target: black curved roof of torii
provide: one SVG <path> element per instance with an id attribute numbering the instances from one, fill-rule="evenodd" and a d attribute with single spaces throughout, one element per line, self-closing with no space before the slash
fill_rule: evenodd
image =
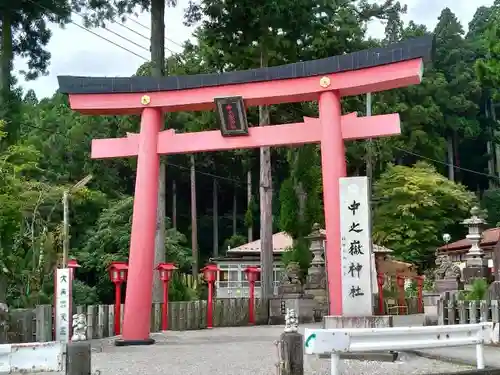
<path id="1" fill-rule="evenodd" d="M 430 35 L 408 40 L 380 48 L 376 48 L 315 60 L 294 63 L 285 65 L 241 71 L 228 72 L 220 74 L 203 74 L 179 76 L 170 76 L 161 78 L 137 76 L 131 77 L 92 77 L 70 76 L 58 76 L 59 92 L 67 94 L 93 94 L 134 93 L 168 91 L 237 84 L 308 77 L 343 72 L 384 65 L 419 58 L 428 61 L 432 58 L 434 37 Z"/>

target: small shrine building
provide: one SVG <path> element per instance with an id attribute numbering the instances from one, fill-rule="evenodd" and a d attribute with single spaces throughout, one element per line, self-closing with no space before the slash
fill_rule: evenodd
<path id="1" fill-rule="evenodd" d="M 216 298 L 249 298 L 249 285 L 245 278 L 244 269 L 249 266 L 260 266 L 260 257 L 261 247 L 259 239 L 237 247 L 227 249 L 226 255 L 213 258 L 211 258 L 211 262 L 217 264 L 220 269 L 216 282 Z M 408 279 L 418 275 L 412 264 L 400 261 L 395 259 L 391 256 L 392 250 L 373 244 L 373 262 L 372 264 L 374 269 L 372 277 L 373 283 L 373 290 L 377 291 L 377 283 L 376 272 L 382 273 L 388 277 L 393 277 L 400 275 Z M 274 233 L 272 238 L 274 263 L 273 266 L 273 278 L 274 294 L 278 296 L 278 287 L 284 275 L 284 267 L 282 261 L 282 255 L 292 247 L 293 243 L 293 239 L 285 232 Z M 255 295 L 258 299 L 261 293 L 260 276 L 255 285 Z M 322 235 L 326 234 L 325 229 L 319 229 Z M 322 243 L 324 248 L 325 242 Z"/>

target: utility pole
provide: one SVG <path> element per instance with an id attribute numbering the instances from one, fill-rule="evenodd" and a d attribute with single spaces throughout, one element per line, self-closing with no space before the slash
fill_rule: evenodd
<path id="1" fill-rule="evenodd" d="M 371 187 L 371 182 L 373 174 L 373 161 L 372 157 L 373 153 L 372 154 L 373 148 L 373 142 L 371 138 L 369 138 L 366 142 L 366 174 L 369 179 L 369 183 Z M 367 93 L 366 96 L 366 116 L 368 117 L 372 115 L 372 98 L 371 93 Z"/>
<path id="2" fill-rule="evenodd" d="M 63 200 L 62 198 L 63 208 L 63 251 L 62 268 L 66 268 L 68 263 L 69 247 L 69 202 L 68 195 L 69 195 L 66 189 L 63 194 Z"/>
<path id="3" fill-rule="evenodd" d="M 195 159 L 193 154 L 190 155 L 191 185 L 191 223 L 192 255 L 193 259 L 192 264 L 192 274 L 194 279 L 198 281 L 198 266 L 199 262 L 197 228 L 197 213 L 196 190 L 196 178 L 195 163 Z"/>
<path id="4" fill-rule="evenodd" d="M 218 236 L 219 232 L 218 225 L 218 195 L 217 182 L 215 178 L 213 180 L 213 256 L 216 257 L 218 256 L 218 252 L 219 240 Z"/>
<path id="5" fill-rule="evenodd" d="M 69 251 L 69 226 L 70 228 L 69 219 L 69 194 L 73 192 L 77 191 L 87 185 L 90 180 L 92 179 L 93 175 L 88 175 L 79 181 L 69 189 L 64 191 L 62 199 L 63 209 L 63 251 L 62 268 L 66 268 L 68 263 Z"/>

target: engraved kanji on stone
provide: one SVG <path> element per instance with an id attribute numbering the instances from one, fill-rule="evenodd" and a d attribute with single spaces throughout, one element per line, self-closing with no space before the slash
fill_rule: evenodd
<path id="1" fill-rule="evenodd" d="M 349 268 L 348 272 L 351 276 L 352 277 L 360 277 L 360 273 L 363 267 L 360 263 L 357 263 L 351 262 L 349 266 Z"/>
<path id="2" fill-rule="evenodd" d="M 351 256 L 360 255 L 364 255 L 363 248 L 362 250 L 362 245 L 359 240 L 354 240 L 350 242 L 349 249 L 348 251 Z"/>
<path id="3" fill-rule="evenodd" d="M 352 298 L 354 298 L 358 296 L 363 296 L 364 294 L 359 286 L 352 286 L 350 290 L 349 295 Z"/>
<path id="4" fill-rule="evenodd" d="M 360 205 L 360 203 L 355 201 L 355 199 L 348 207 L 348 208 L 353 214 L 354 215 L 355 215 L 357 210 L 359 209 Z"/>
<path id="5" fill-rule="evenodd" d="M 352 223 L 349 229 L 349 232 L 352 232 L 359 233 L 363 231 L 363 229 L 359 227 L 361 225 L 358 223 Z"/>

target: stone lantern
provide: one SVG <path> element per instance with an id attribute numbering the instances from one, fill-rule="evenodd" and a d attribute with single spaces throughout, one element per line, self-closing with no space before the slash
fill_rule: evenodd
<path id="1" fill-rule="evenodd" d="M 488 260 L 484 258 L 485 253 L 480 246 L 480 242 L 482 238 L 482 233 L 486 223 L 484 219 L 480 216 L 481 210 L 475 206 L 470 210 L 471 217 L 463 221 L 462 224 L 468 227 L 468 233 L 465 237 L 471 242 L 471 246 L 466 255 L 466 266 L 463 271 L 463 275 L 465 282 L 469 284 L 476 278 L 488 278 L 490 275 L 490 271 L 488 267 Z"/>
<path id="2" fill-rule="evenodd" d="M 326 285 L 325 258 L 324 257 L 325 249 L 324 245 L 326 237 L 322 232 L 321 234 L 320 225 L 316 223 L 313 226 L 313 231 L 306 237 L 310 242 L 310 250 L 313 256 L 308 272 L 306 284 L 306 289 L 325 289 Z"/>
<path id="3" fill-rule="evenodd" d="M 304 292 L 307 297 L 313 297 L 320 308 L 326 308 L 327 300 L 327 283 L 325 265 L 325 243 L 326 235 L 320 230 L 320 225 L 316 223 L 313 226 L 313 231 L 306 237 L 310 242 L 310 250 L 313 256 L 310 267 L 309 266 Z"/>

